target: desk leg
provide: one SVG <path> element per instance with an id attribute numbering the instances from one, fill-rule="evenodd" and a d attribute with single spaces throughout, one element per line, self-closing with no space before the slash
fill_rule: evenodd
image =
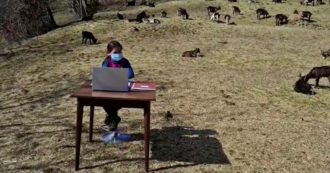
<path id="1" fill-rule="evenodd" d="M 93 140 L 93 127 L 94 113 L 94 106 L 90 106 L 90 118 L 89 133 L 89 141 L 92 142 Z"/>
<path id="2" fill-rule="evenodd" d="M 150 138 L 149 140 L 150 134 L 150 102 L 147 107 L 144 108 L 144 140 L 145 156 L 145 172 L 148 172 L 149 170 L 149 144 Z"/>
<path id="3" fill-rule="evenodd" d="M 79 168 L 80 149 L 81 141 L 82 123 L 83 117 L 83 106 L 80 100 L 78 98 L 77 105 L 77 110 L 76 127 L 76 145 L 75 162 L 75 170 L 77 171 Z"/>

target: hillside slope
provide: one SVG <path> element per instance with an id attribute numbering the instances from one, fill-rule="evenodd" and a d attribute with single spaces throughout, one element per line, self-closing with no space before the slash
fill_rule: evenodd
<path id="1" fill-rule="evenodd" d="M 130 61 L 136 73 L 136 80 L 154 81 L 162 86 L 157 92 L 157 101 L 152 104 L 151 132 L 151 156 L 150 167 L 161 172 L 318 172 L 327 172 L 330 168 L 330 100 L 329 80 L 321 79 L 322 86 L 314 97 L 295 93 L 292 87 L 300 72 L 306 74 L 313 66 L 330 65 L 329 60 L 323 60 L 320 54 L 320 49 L 330 48 L 330 5 L 311 7 L 301 6 L 294 0 L 278 5 L 268 2 L 250 5 L 245 2 L 231 4 L 223 1 L 188 0 L 165 2 L 154 8 L 140 7 L 123 9 L 124 15 L 133 15 L 146 8 L 150 13 L 166 9 L 170 17 L 162 20 L 160 25 L 137 24 L 113 19 L 117 11 L 113 10 L 97 14 L 94 21 L 76 23 L 67 27 L 58 29 L 28 41 L 23 45 L 14 49 L 15 56 L 0 60 L 0 77 L 1 81 L 0 100 L 0 149 L 0 172 L 74 172 L 75 118 L 76 100 L 70 98 L 70 94 L 77 89 L 86 80 L 91 78 L 91 67 L 100 65 L 104 57 L 107 42 L 112 39 L 120 41 L 124 47 L 124 54 Z M 143 172 L 143 145 L 140 139 L 131 143 L 116 145 L 104 145 L 100 142 L 88 143 L 88 117 L 86 111 L 84 118 L 81 159 L 82 172 Z M 276 13 L 291 14 L 294 9 L 312 11 L 315 22 L 307 26 L 292 25 L 276 27 L 274 17 L 261 21 L 256 21 L 254 10 L 259 7 L 266 7 L 273 17 Z M 241 7 L 243 15 L 232 17 L 236 25 L 215 24 L 207 19 L 205 6 L 221 4 L 222 13 L 230 13 L 230 6 L 236 5 Z M 120 113 L 122 120 L 120 127 L 126 132 L 141 135 L 143 118 L 141 110 L 122 109 Z M 94 45 L 81 45 L 81 30 L 91 30 L 101 43 Z M 97 108 L 95 117 L 96 139 L 102 134 L 99 128 L 103 122 L 105 113 L 101 108 Z M 182 52 L 199 47 L 205 56 L 201 58 L 191 59 L 181 57 Z M 185 21 L 175 15 L 175 10 L 179 7 L 187 8 L 193 19 Z M 171 111 L 174 117 L 169 122 L 163 117 L 167 111 Z M 133 26 L 139 27 L 140 32 L 134 33 L 130 31 Z"/>

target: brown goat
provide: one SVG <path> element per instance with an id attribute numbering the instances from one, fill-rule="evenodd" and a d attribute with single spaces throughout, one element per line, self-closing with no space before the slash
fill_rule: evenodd
<path id="1" fill-rule="evenodd" d="M 198 48 L 194 49 L 196 50 L 186 51 L 182 54 L 182 57 L 198 57 L 200 54 L 200 49 Z"/>

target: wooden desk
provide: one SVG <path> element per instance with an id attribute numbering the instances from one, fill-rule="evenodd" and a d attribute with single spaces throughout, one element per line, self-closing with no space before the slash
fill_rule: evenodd
<path id="1" fill-rule="evenodd" d="M 103 106 L 112 105 L 117 107 L 130 108 L 140 108 L 144 109 L 144 137 L 145 159 L 145 171 L 148 172 L 149 168 L 149 147 L 150 125 L 150 107 L 151 101 L 156 101 L 156 96 L 155 91 L 150 91 L 112 92 L 107 92 L 93 91 L 90 85 L 91 81 L 86 81 L 77 92 L 74 93 L 70 96 L 77 98 L 77 107 L 76 130 L 76 142 L 75 165 L 75 171 L 79 170 L 79 160 L 80 156 L 81 136 L 82 129 L 83 111 L 83 106 L 90 106 L 90 111 L 89 140 L 91 143 L 92 139 L 93 132 L 94 110 L 94 106 Z"/>

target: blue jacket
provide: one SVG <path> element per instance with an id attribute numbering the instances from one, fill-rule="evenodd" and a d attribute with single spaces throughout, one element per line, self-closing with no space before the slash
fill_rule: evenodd
<path id="1" fill-rule="evenodd" d="M 119 61 L 118 62 L 112 61 L 111 56 L 109 56 L 103 61 L 102 66 L 102 67 L 117 68 L 128 68 L 128 77 L 129 79 L 134 78 L 134 72 L 132 67 L 131 66 L 129 61 L 125 58 L 123 58 Z"/>

